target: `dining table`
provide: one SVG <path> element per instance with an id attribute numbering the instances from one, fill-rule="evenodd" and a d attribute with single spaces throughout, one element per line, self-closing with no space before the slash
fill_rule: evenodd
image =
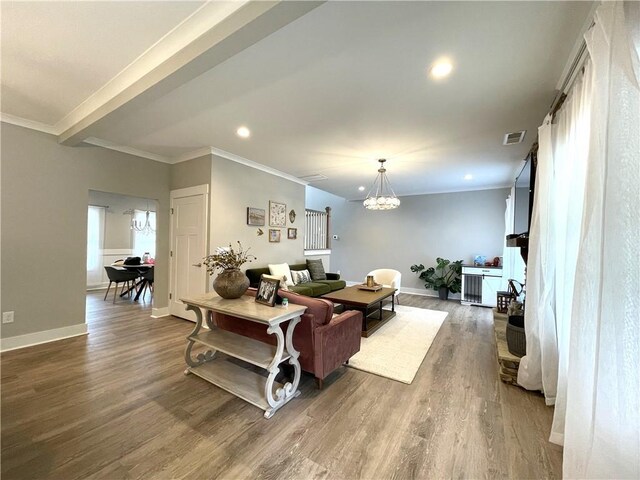
<path id="1" fill-rule="evenodd" d="M 145 286 L 150 285 L 150 281 L 142 276 L 142 274 L 153 268 L 154 268 L 155 264 L 148 264 L 128 265 L 119 263 L 117 264 L 113 264 L 110 266 L 117 268 L 122 268 L 126 270 L 138 272 L 141 275 L 136 283 L 121 293 L 119 297 L 123 297 L 129 294 L 132 290 L 136 289 L 136 294 L 133 301 L 138 301 L 141 294 L 144 290 Z"/>

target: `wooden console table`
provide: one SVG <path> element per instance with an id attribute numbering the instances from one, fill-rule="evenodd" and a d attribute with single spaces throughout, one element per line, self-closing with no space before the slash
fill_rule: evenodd
<path id="1" fill-rule="evenodd" d="M 217 386 L 264 410 L 264 418 L 269 418 L 280 408 L 290 400 L 301 393 L 297 388 L 300 380 L 301 368 L 298 360 L 299 352 L 294 349 L 292 341 L 294 329 L 307 307 L 291 304 L 286 307 L 279 306 L 271 307 L 255 302 L 253 297 L 247 296 L 231 300 L 223 299 L 210 293 L 181 299 L 186 305 L 186 310 L 193 310 L 196 315 L 196 326 L 187 338 L 187 346 L 185 352 L 185 359 L 188 366 L 184 374 L 192 373 Z M 212 319 L 212 312 L 218 312 L 265 325 L 268 334 L 275 335 L 277 342 L 275 346 L 221 329 L 214 325 Z M 228 361 L 216 355 L 218 351 L 262 368 L 269 372 L 266 377 Z M 284 384 L 274 381 L 279 370 L 279 364 L 287 360 L 294 368 L 294 380 Z M 192 349 L 196 343 L 210 348 L 192 358 Z M 289 325 L 285 335 L 281 328 L 281 324 L 289 319 Z M 204 310 L 209 330 L 202 330 Z"/>

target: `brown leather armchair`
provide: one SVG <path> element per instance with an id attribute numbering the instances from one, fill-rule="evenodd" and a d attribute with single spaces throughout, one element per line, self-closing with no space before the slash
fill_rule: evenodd
<path id="1" fill-rule="evenodd" d="M 322 388 L 323 380 L 333 371 L 348 361 L 350 357 L 359 351 L 360 346 L 362 323 L 362 312 L 348 311 L 333 317 L 333 304 L 327 300 L 300 295 L 293 292 L 279 290 L 279 296 L 288 298 L 290 303 L 305 305 L 307 309 L 295 329 L 293 339 L 294 348 L 300 352 L 299 360 L 302 370 L 312 374 L 316 377 L 318 388 Z M 274 336 L 268 334 L 263 326 L 253 322 L 224 314 L 213 313 L 214 323 L 220 328 L 271 344 L 277 344 Z M 250 288 L 245 295 L 255 296 L 257 289 Z M 283 325 L 283 331 L 287 328 Z"/>

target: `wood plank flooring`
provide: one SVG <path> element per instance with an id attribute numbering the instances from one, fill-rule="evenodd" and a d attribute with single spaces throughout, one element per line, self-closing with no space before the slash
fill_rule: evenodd
<path id="1" fill-rule="evenodd" d="M 193 324 L 173 317 L 150 319 L 150 304 L 139 305 L 126 300 L 114 304 L 102 301 L 102 292 L 87 294 L 89 335 L 2 354 L 1 479 L 95 479 L 244 478 L 303 479 L 560 478 L 562 450 L 548 441 L 552 412 L 539 395 L 499 382 L 490 309 L 461 305 L 457 302 L 402 294 L 401 304 L 450 312 L 412 384 L 408 385 L 349 368 L 341 368 L 326 379 L 324 391 L 316 390 L 312 377 L 304 375 L 300 387 L 302 394 L 266 421 L 261 410 L 192 375 L 184 376 L 183 349 Z"/>

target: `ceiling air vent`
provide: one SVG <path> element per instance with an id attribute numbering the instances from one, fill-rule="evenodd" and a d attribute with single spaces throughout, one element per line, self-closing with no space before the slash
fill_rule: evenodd
<path id="1" fill-rule="evenodd" d="M 526 133 L 526 129 L 522 131 L 509 133 L 505 134 L 503 142 L 503 145 L 513 145 L 521 143 L 524 139 Z"/>
<path id="2" fill-rule="evenodd" d="M 299 176 L 300 179 L 308 182 L 311 183 L 319 181 L 328 179 L 328 177 L 324 175 L 320 174 L 310 174 L 312 175 L 308 175 L 300 177 Z"/>

